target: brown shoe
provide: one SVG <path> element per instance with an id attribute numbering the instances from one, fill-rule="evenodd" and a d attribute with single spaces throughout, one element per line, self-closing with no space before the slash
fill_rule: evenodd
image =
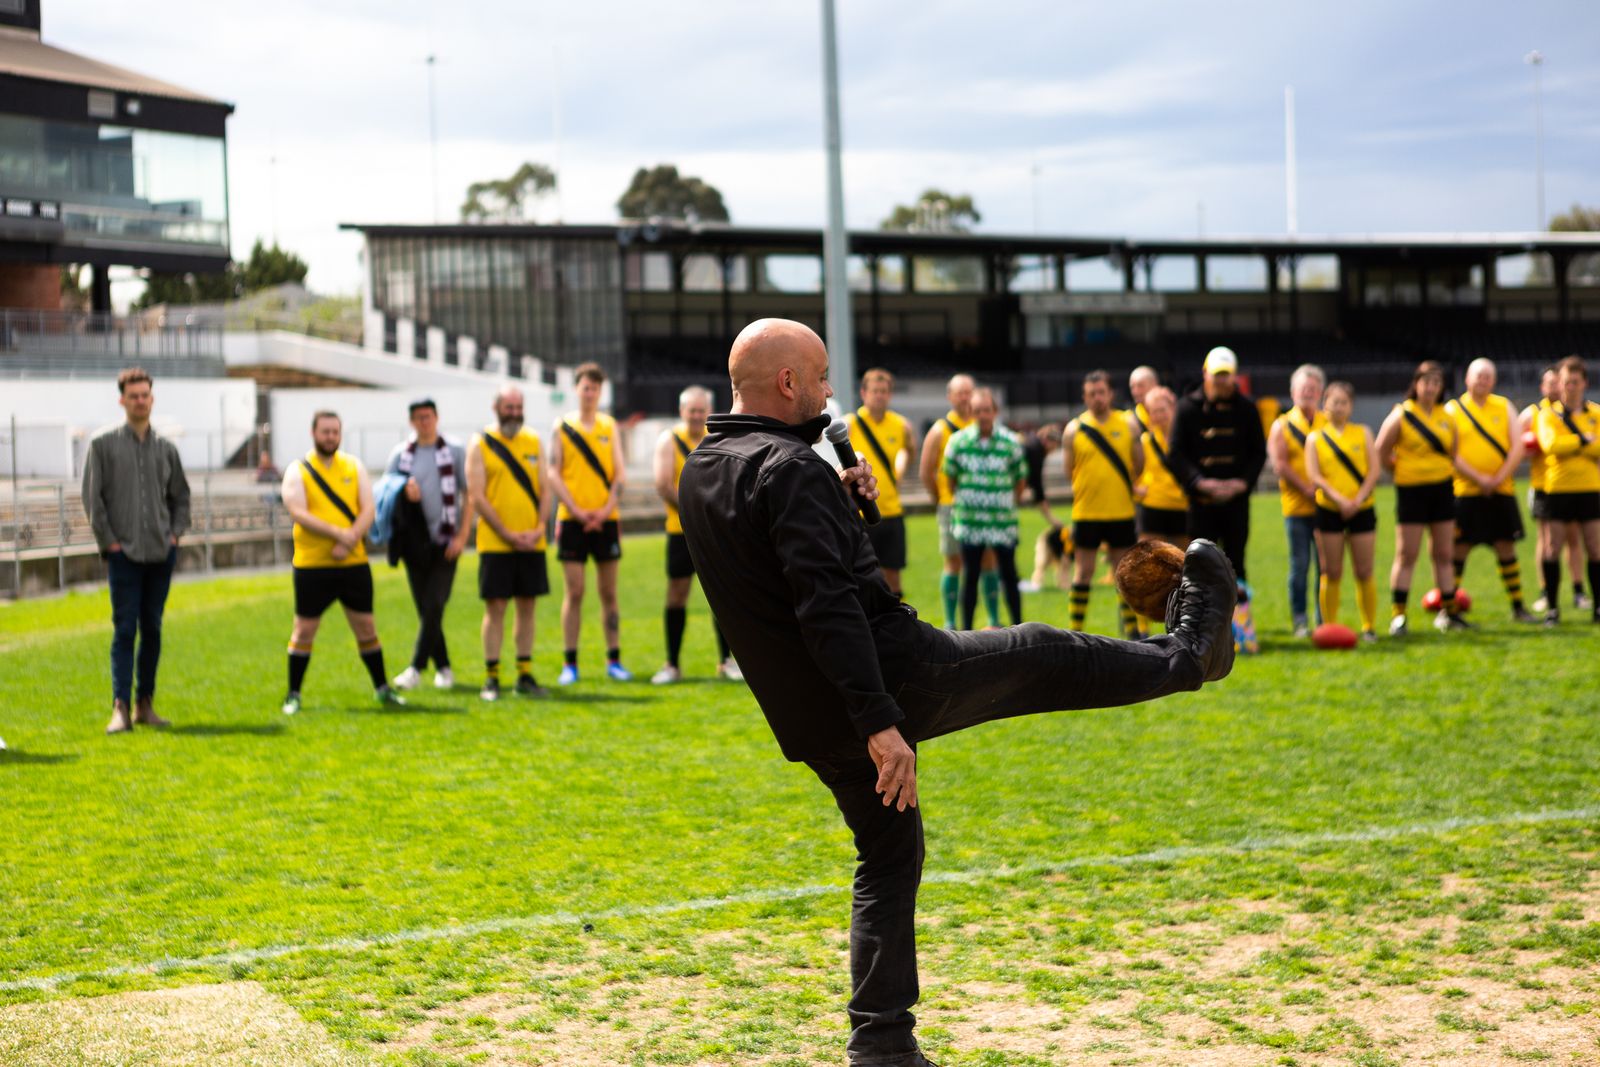
<path id="1" fill-rule="evenodd" d="M 135 708 L 132 720 L 133 724 L 163 728 L 171 726 L 170 721 L 158 715 L 153 709 L 153 697 L 144 696 L 136 699 Z"/>
<path id="2" fill-rule="evenodd" d="M 109 734 L 116 734 L 131 731 L 133 724 L 128 707 L 125 701 L 119 700 L 114 700 L 113 705 L 112 715 L 105 732 Z"/>

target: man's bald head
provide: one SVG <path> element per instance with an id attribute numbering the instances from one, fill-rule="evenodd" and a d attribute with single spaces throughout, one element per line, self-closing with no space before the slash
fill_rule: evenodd
<path id="1" fill-rule="evenodd" d="M 976 386 L 973 376 L 963 373 L 952 376 L 947 385 L 947 397 L 952 409 L 964 418 L 970 417 L 972 395 Z"/>
<path id="2" fill-rule="evenodd" d="M 1477 358 L 1470 363 L 1465 374 L 1465 382 L 1469 390 L 1480 402 L 1492 392 L 1497 380 L 1497 367 L 1489 358 Z"/>
<path id="3" fill-rule="evenodd" d="M 1146 395 L 1150 389 L 1159 385 L 1159 378 L 1155 369 L 1149 366 L 1139 366 L 1132 371 L 1129 378 L 1129 389 L 1135 404 L 1144 402 Z"/>
<path id="4" fill-rule="evenodd" d="M 770 416 L 792 424 L 806 421 L 820 413 L 832 391 L 827 382 L 828 357 L 822 339 L 806 325 L 791 320 L 770 318 L 749 323 L 737 336 L 730 351 L 729 372 L 733 390 L 735 412 Z"/>
<path id="5" fill-rule="evenodd" d="M 515 436 L 521 429 L 524 419 L 524 393 L 517 386 L 508 384 L 503 386 L 497 391 L 493 405 L 493 409 L 503 434 L 508 437 Z"/>

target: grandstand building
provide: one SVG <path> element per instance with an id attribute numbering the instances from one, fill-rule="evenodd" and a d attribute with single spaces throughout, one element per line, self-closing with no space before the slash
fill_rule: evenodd
<path id="1" fill-rule="evenodd" d="M 1009 402 L 1052 406 L 1073 401 L 1085 369 L 1153 363 L 1180 384 L 1194 376 L 1204 350 L 1222 342 L 1237 349 L 1259 392 L 1283 392 L 1294 364 L 1320 360 L 1369 389 L 1396 389 L 1421 357 L 1458 365 L 1480 354 L 1498 358 L 1512 380 L 1560 354 L 1600 355 L 1600 234 L 1563 233 L 1260 237 L 1163 240 L 870 231 L 850 234 L 850 276 L 859 366 L 882 365 L 905 377 L 936 378 L 972 369 L 1007 388 Z M 456 363 L 462 341 L 480 360 L 490 344 L 527 356 L 555 365 L 596 358 L 619 382 L 619 409 L 671 411 L 677 389 L 688 379 L 721 382 L 728 344 L 744 323 L 765 315 L 798 319 L 821 331 L 824 319 L 821 231 L 654 221 L 608 225 L 347 225 L 366 239 L 368 329 L 388 350 L 420 359 L 434 358 Z"/>

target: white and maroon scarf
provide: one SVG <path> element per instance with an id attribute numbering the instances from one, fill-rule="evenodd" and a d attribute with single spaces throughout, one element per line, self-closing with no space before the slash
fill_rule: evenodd
<path id="1" fill-rule="evenodd" d="M 455 533 L 458 520 L 457 495 L 453 442 L 441 434 L 435 444 L 435 461 L 440 480 L 440 488 L 442 499 L 442 514 L 437 539 L 440 544 L 447 544 Z M 407 478 L 411 476 L 415 451 L 419 444 L 414 433 L 399 456 L 398 472 Z"/>

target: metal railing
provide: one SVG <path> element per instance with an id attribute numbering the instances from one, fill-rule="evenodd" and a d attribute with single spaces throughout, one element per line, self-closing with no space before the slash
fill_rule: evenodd
<path id="1" fill-rule="evenodd" d="M 83 357 L 128 360 L 149 358 L 201 360 L 221 358 L 223 349 L 221 326 L 166 321 L 162 316 L 119 316 L 103 313 L 47 311 L 24 309 L 4 309 L 0 311 L 0 360 L 12 353 L 25 357 Z"/>

